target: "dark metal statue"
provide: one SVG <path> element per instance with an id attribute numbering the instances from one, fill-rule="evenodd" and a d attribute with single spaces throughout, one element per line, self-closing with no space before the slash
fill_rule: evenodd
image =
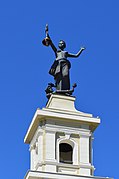
<path id="1" fill-rule="evenodd" d="M 55 81 L 55 85 L 51 83 L 49 83 L 47 88 L 46 91 L 47 96 L 52 93 L 53 93 L 53 91 L 52 87 L 55 87 L 56 89 L 56 93 L 61 93 L 67 95 L 71 95 L 74 90 L 74 89 L 76 86 L 76 84 L 73 85 L 73 89 L 71 91 L 70 87 L 70 83 L 69 70 L 71 67 L 71 65 L 68 59 L 66 58 L 70 57 L 77 58 L 82 52 L 86 48 L 82 47 L 81 48 L 77 54 L 73 54 L 68 52 L 64 50 L 66 47 L 66 43 L 62 40 L 60 40 L 59 45 L 58 44 L 59 49 L 56 48 L 51 39 L 48 32 L 48 26 L 47 24 L 45 29 L 46 37 L 43 41 L 42 40 L 43 45 L 47 46 L 51 46 L 51 47 L 55 54 L 56 58 L 49 71 L 49 74 L 53 76 Z"/>

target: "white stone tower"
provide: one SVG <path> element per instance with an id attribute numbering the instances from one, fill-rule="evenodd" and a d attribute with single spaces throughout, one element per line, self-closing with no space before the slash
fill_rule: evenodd
<path id="1" fill-rule="evenodd" d="M 93 137 L 93 133 L 96 128 L 100 123 L 100 118 L 95 118 L 90 114 L 84 113 L 76 110 L 74 105 L 75 97 L 53 94 L 50 98 L 45 108 L 41 109 L 37 109 L 26 135 L 24 141 L 25 143 L 30 144 L 30 170 L 26 173 L 25 179 L 85 179 L 99 179 L 103 178 L 94 176 L 94 169 L 93 162 L 92 157 L 93 159 L 92 145 Z"/>

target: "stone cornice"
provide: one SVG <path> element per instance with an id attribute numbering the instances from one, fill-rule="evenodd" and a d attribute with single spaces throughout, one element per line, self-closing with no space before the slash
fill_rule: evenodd
<path id="1" fill-rule="evenodd" d="M 58 120 L 56 119 L 64 120 L 68 120 L 73 122 L 76 121 L 80 123 L 89 124 L 87 125 L 91 126 L 93 132 L 94 131 L 96 127 L 100 124 L 100 120 L 99 118 L 87 117 L 79 115 L 68 114 L 64 114 L 60 112 L 54 112 L 46 111 L 38 109 L 37 110 L 34 116 L 30 126 L 25 137 L 24 142 L 26 143 L 30 143 L 31 140 L 35 132 L 39 125 L 39 123 L 42 119 L 43 120 L 47 118 L 50 119 L 50 117 L 53 121 L 53 119 Z"/>
<path id="2" fill-rule="evenodd" d="M 24 178 L 25 179 L 32 179 L 30 178 L 35 179 L 40 179 L 44 178 L 51 179 L 62 179 L 60 178 L 65 179 L 108 179 L 106 178 L 110 179 L 114 179 L 112 178 L 105 177 L 91 176 L 87 176 L 75 175 L 69 174 L 55 173 L 47 172 L 33 171 L 29 170 Z"/>

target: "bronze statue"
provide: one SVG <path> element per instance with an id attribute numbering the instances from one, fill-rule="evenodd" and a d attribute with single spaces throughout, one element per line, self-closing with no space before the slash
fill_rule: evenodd
<path id="1" fill-rule="evenodd" d="M 82 52 L 86 48 L 82 47 L 81 48 L 77 54 L 73 54 L 68 52 L 64 50 L 66 47 L 66 43 L 62 40 L 60 40 L 59 45 L 58 44 L 59 49 L 56 48 L 51 39 L 48 32 L 48 25 L 46 25 L 45 34 L 46 32 L 46 38 L 41 42 L 46 46 L 51 46 L 52 50 L 54 51 L 55 55 L 56 58 L 49 71 L 49 74 L 53 76 L 55 81 L 55 85 L 54 85 L 51 83 L 49 83 L 49 85 L 47 89 L 46 88 L 46 93 L 53 92 L 53 90 L 49 88 L 56 87 L 56 92 L 65 94 L 66 95 L 71 95 L 74 89 L 72 90 L 70 90 L 70 83 L 69 70 L 71 67 L 71 65 L 68 59 L 66 58 L 71 57 L 77 58 Z M 73 86 L 73 87 L 74 88 L 76 85 Z"/>

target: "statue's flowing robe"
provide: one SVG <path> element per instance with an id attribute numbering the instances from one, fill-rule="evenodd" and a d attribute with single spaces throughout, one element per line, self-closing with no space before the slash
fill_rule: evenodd
<path id="1" fill-rule="evenodd" d="M 69 74 L 69 70 L 71 66 L 70 62 L 65 58 L 59 58 L 61 59 L 56 59 L 51 67 L 49 71 L 49 75 L 50 73 L 53 77 L 54 76 L 56 87 L 57 90 L 70 90 L 70 81 Z"/>

